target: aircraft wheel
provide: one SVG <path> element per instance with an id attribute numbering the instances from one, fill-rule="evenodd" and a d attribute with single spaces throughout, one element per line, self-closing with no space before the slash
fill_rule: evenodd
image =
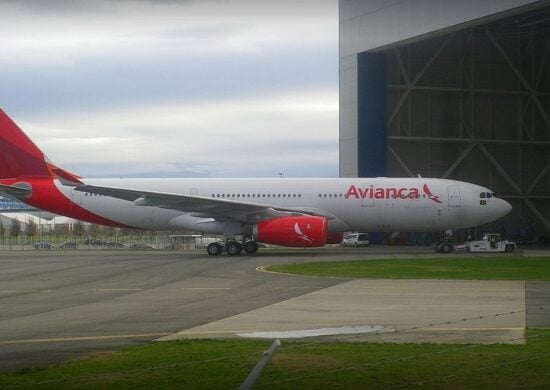
<path id="1" fill-rule="evenodd" d="M 221 254 L 223 250 L 223 246 L 219 243 L 210 243 L 207 247 L 207 253 L 212 256 L 221 255 Z"/>
<path id="2" fill-rule="evenodd" d="M 243 248 L 243 247 L 240 243 L 236 242 L 229 242 L 226 246 L 226 250 L 228 255 L 234 256 L 238 255 L 242 252 Z"/>
<path id="3" fill-rule="evenodd" d="M 505 246 L 505 251 L 509 253 L 513 252 L 514 250 L 514 246 L 510 244 L 509 244 Z"/>
<path id="4" fill-rule="evenodd" d="M 452 248 L 451 245 L 447 244 L 443 244 L 441 248 L 441 252 L 446 253 L 447 253 L 451 252 Z"/>
<path id="5" fill-rule="evenodd" d="M 244 245 L 244 249 L 247 254 L 253 254 L 257 252 L 259 248 L 257 242 L 253 241 L 247 241 Z"/>

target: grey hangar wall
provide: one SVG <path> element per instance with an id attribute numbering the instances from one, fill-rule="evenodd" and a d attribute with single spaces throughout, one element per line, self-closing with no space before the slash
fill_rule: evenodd
<path id="1" fill-rule="evenodd" d="M 340 177 L 417 176 L 449 178 L 471 182 L 489 187 L 513 204 L 514 210 L 495 226 L 508 236 L 537 237 L 550 237 L 550 1 L 506 0 L 340 0 Z"/>

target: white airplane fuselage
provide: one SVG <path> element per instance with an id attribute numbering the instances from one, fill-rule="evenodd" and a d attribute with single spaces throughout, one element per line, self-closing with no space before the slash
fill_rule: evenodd
<path id="1" fill-rule="evenodd" d="M 445 229 L 466 227 L 488 223 L 508 213 L 512 207 L 505 201 L 494 197 L 480 201 L 480 194 L 492 192 L 485 187 L 458 181 L 427 178 L 329 178 L 325 179 L 303 178 L 274 178 L 270 179 L 85 179 L 86 184 L 105 187 L 133 188 L 142 190 L 243 202 L 278 208 L 313 209 L 317 215 L 327 213 L 329 232 L 358 231 L 440 231 Z M 209 233 L 224 234 L 223 223 L 199 216 L 196 212 L 188 213 L 171 209 L 138 205 L 134 202 L 78 191 L 57 182 L 56 187 L 72 202 L 93 213 L 120 224 L 143 229 L 173 229 L 178 228 Z"/>
<path id="2" fill-rule="evenodd" d="M 249 254 L 257 253 L 258 242 L 293 247 L 319 247 L 329 243 L 341 243 L 343 231 L 383 232 L 408 231 L 436 231 L 485 224 L 503 216 L 511 210 L 510 204 L 498 198 L 488 189 L 474 184 L 444 179 L 422 178 L 379 178 L 211 179 L 83 179 L 52 163 L 43 153 L 5 113 L 0 110 L 0 193 L 19 199 L 37 208 L 81 220 L 110 226 L 158 230 L 184 229 L 199 232 L 221 234 L 225 237 L 224 243 L 210 243 L 206 251 L 211 255 L 219 255 L 224 251 L 230 255 L 237 255 L 244 251 Z"/>

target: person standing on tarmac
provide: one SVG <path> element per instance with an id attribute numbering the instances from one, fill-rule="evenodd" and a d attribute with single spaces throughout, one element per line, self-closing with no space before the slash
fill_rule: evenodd
<path id="1" fill-rule="evenodd" d="M 493 236 L 491 236 L 490 243 L 491 248 L 495 249 L 496 247 L 496 238 L 493 234 Z"/>

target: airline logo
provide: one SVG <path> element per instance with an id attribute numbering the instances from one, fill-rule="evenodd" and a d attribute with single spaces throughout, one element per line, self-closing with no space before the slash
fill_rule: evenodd
<path id="1" fill-rule="evenodd" d="M 298 222 L 296 222 L 294 226 L 294 230 L 296 234 L 297 234 L 299 238 L 307 242 L 312 242 L 312 240 L 306 235 L 302 232 L 298 224 Z M 312 228 L 311 227 L 308 223 L 307 228 L 308 229 Z"/>
<path id="2" fill-rule="evenodd" d="M 442 203 L 442 201 L 440 201 L 439 197 L 435 195 L 432 193 L 426 183 L 423 186 L 423 190 L 426 195 L 427 195 L 429 199 L 436 203 Z"/>
<path id="3" fill-rule="evenodd" d="M 404 187 L 400 188 L 388 187 L 376 187 L 373 185 L 366 187 L 360 187 L 353 185 L 350 186 L 345 195 L 346 200 L 350 198 L 359 199 L 418 199 L 422 196 L 427 198 L 436 203 L 443 203 L 438 196 L 433 194 L 426 183 L 424 184 L 421 190 L 415 187 Z"/>

